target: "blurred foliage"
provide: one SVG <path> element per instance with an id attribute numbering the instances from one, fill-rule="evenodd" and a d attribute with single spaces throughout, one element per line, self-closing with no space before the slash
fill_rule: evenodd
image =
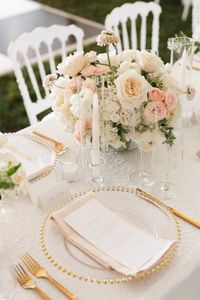
<path id="1" fill-rule="evenodd" d="M 28 121 L 19 90 L 15 78 L 14 74 L 9 74 L 0 78 L 0 131 L 7 132 L 11 132 L 16 131 L 28 125 Z M 188 36 L 191 36 L 191 10 L 187 21 L 183 22 L 181 21 L 182 7 L 180 0 L 161 0 L 162 12 L 160 20 L 160 40 L 159 51 L 160 55 L 165 62 L 169 61 L 169 52 L 167 49 L 167 39 L 182 31 Z M 44 0 L 37 0 L 37 2 L 54 7 L 61 10 L 77 15 L 102 23 L 104 23 L 105 17 L 113 8 L 127 2 L 124 0 L 103 0 L 99 1 L 93 0 Z M 91 45 L 84 50 L 88 51 L 92 49 L 97 50 L 96 45 Z"/>

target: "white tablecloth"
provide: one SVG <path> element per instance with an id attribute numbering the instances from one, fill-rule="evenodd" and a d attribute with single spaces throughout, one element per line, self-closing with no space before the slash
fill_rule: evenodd
<path id="1" fill-rule="evenodd" d="M 64 285 L 70 289 L 82 300 L 130 300 L 134 299 L 141 300 L 195 300 L 199 299 L 200 291 L 200 230 L 180 220 L 182 232 L 182 240 L 175 259 L 166 267 L 162 271 L 143 280 L 132 282 L 126 284 L 102 285 L 87 283 L 80 281 L 58 271 L 47 259 L 44 255 L 40 247 L 39 238 L 39 229 L 40 223 L 43 217 L 43 213 L 34 207 L 29 197 L 21 197 L 13 203 L 17 211 L 16 219 L 10 220 L 10 227 L 7 236 L 13 238 L 9 240 L 9 252 L 13 263 L 18 262 L 21 255 L 29 251 L 47 268 L 50 273 Z M 197 125 L 184 129 L 184 157 L 183 164 L 171 178 L 176 189 L 177 199 L 169 201 L 170 205 L 175 207 L 186 214 L 196 219 L 200 219 L 200 163 L 195 156 L 195 152 L 200 149 L 200 127 L 198 123 Z M 128 153 L 117 153 L 115 158 L 109 157 L 110 163 L 105 174 L 105 184 L 123 184 L 131 186 L 128 176 L 135 165 L 138 165 L 139 152 L 135 150 Z M 32 300 L 39 298 L 34 292 L 24 290 L 17 284 L 12 300 Z M 66 298 L 46 281 L 41 279 L 37 281 L 44 290 L 55 300 L 61 300 Z M 86 180 L 89 175 L 86 171 L 84 182 L 79 181 L 69 185 L 71 192 L 81 190 L 89 185 Z M 83 268 L 79 273 L 85 273 Z M 61 136 L 66 135 L 62 131 Z"/>
<path id="2" fill-rule="evenodd" d="M 108 299 L 123 300 L 121 299 L 168 300 L 199 299 L 200 287 L 199 288 L 200 272 L 200 231 L 188 224 L 181 221 L 182 235 L 181 245 L 175 258 L 169 265 L 160 272 L 144 280 L 117 285 L 102 285 L 87 283 L 72 278 L 60 272 L 51 265 L 41 250 L 39 240 L 39 227 L 43 216 L 42 212 L 38 211 L 32 204 L 29 197 L 19 198 L 14 204 L 17 212 L 16 220 L 12 220 L 10 229 L 8 236 L 12 236 L 12 240 L 9 241 L 9 248 L 13 263 L 19 261 L 19 256 L 29 251 L 59 280 L 67 287 L 69 287 L 80 299 L 85 300 L 95 299 L 97 300 Z M 169 204 L 184 212 L 194 218 L 200 219 L 200 163 L 193 154 L 200 148 L 200 130 L 199 126 L 189 128 L 185 129 L 184 134 L 185 151 L 184 152 L 184 159 L 182 167 L 173 175 L 172 179 L 176 188 L 178 199 L 171 201 Z M 128 179 L 128 175 L 138 159 L 138 151 L 133 151 L 129 153 L 117 154 L 121 158 L 121 162 L 118 158 L 118 172 L 116 172 L 116 165 L 108 171 L 110 175 L 106 182 L 116 184 L 120 183 L 124 184 L 131 185 Z M 40 286 L 54 298 L 52 299 L 61 300 L 66 298 L 44 280 L 39 280 Z M 39 298 L 32 292 L 25 291 L 17 285 L 13 299 L 20 300 L 27 299 L 32 300 Z M 85 185 L 85 183 L 78 182 L 70 185 L 71 191 L 81 190 Z M 81 269 L 79 273 L 85 273 Z"/>

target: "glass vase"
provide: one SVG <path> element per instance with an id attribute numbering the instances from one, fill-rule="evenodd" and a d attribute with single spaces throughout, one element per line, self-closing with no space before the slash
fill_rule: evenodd
<path id="1" fill-rule="evenodd" d="M 178 79 L 178 83 L 184 92 L 180 96 L 181 100 L 182 112 L 182 119 L 184 127 L 189 127 L 193 124 L 193 120 L 195 119 L 193 108 L 194 105 L 192 101 L 193 97 L 188 96 L 187 93 L 193 93 L 194 89 L 192 83 L 192 75 L 193 61 L 194 43 L 194 39 L 184 36 L 180 37 L 168 38 L 168 48 L 170 51 L 170 71 L 173 77 Z"/>

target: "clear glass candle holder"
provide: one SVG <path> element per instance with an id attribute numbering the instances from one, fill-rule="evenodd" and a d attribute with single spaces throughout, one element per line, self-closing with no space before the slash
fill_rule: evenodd
<path id="1" fill-rule="evenodd" d="M 59 160 L 61 168 L 62 179 L 63 179 L 70 183 L 70 182 L 74 182 L 78 180 L 79 178 L 79 158 L 77 153 L 73 153 L 75 152 L 72 150 L 70 150 L 66 152 L 61 156 L 60 156 Z"/>

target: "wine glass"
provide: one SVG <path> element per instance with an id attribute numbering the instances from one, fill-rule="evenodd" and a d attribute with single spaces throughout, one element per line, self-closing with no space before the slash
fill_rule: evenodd
<path id="1" fill-rule="evenodd" d="M 176 198 L 176 193 L 172 183 L 169 181 L 170 176 L 174 174 L 177 170 L 181 164 L 182 158 L 182 152 L 183 148 L 182 141 L 182 136 L 181 131 L 175 133 L 176 138 L 173 145 L 171 146 L 165 143 L 159 144 L 154 148 L 152 152 L 151 163 L 152 167 L 155 171 L 157 180 L 154 186 L 154 190 L 155 194 L 157 194 L 165 200 Z"/>
<path id="2" fill-rule="evenodd" d="M 145 150 L 147 145 L 145 141 L 142 142 L 142 141 L 135 140 L 135 141 L 138 145 L 139 150 L 140 152 L 139 165 L 139 169 L 135 170 L 129 177 L 130 181 L 136 186 L 139 187 L 149 187 L 153 185 L 154 183 L 154 177 L 152 173 L 146 171 L 145 164 L 145 158 L 150 154 L 149 151 L 143 151 Z"/>

